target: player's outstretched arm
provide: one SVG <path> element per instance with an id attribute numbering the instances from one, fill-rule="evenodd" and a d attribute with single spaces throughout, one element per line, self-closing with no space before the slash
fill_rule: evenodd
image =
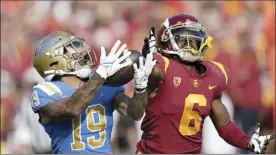
<path id="1" fill-rule="evenodd" d="M 63 120 L 73 118 L 77 116 L 86 108 L 90 101 L 94 98 L 96 93 L 102 85 L 104 83 L 104 79 L 99 76 L 101 75 L 95 74 L 88 80 L 89 81 L 85 84 L 74 93 L 71 97 L 67 97 L 55 102 L 50 102 L 40 109 L 38 113 L 39 113 L 40 117 L 42 123 L 49 123 Z"/>
<path id="2" fill-rule="evenodd" d="M 114 74 L 122 68 L 130 64 L 128 61 L 122 64 L 119 64 L 130 55 L 130 52 L 125 52 L 125 55 L 119 58 L 119 57 L 123 52 L 126 47 L 125 43 L 118 49 L 120 45 L 120 41 L 117 41 L 113 47 L 109 55 L 106 56 L 105 48 L 101 47 L 101 53 L 100 64 L 94 75 L 80 88 L 70 97 L 65 98 L 56 102 L 51 102 L 47 104 L 39 110 L 39 114 L 43 123 L 47 123 L 76 117 L 84 110 L 95 96 L 97 92 L 101 87 L 105 81 L 108 77 Z"/>
<path id="3" fill-rule="evenodd" d="M 135 120 L 139 120 L 143 117 L 146 105 L 147 105 L 148 97 L 146 89 L 148 85 L 148 80 L 151 73 L 156 63 L 156 60 L 153 60 L 153 54 L 151 53 L 152 54 L 148 54 L 146 58 L 145 63 L 143 61 L 143 57 L 139 57 L 139 69 L 136 64 L 133 65 L 134 69 L 134 75 L 135 91 L 133 97 L 131 98 L 128 97 L 122 92 L 117 93 L 114 99 L 115 106 L 118 112 L 119 112 L 123 115 L 132 117 Z"/>
<path id="4" fill-rule="evenodd" d="M 218 132 L 220 136 L 221 137 L 228 143 L 236 147 L 247 149 L 253 152 L 258 153 L 264 153 L 267 143 L 268 145 L 269 140 L 273 139 L 274 136 L 270 135 L 260 136 L 259 133 L 260 128 L 258 124 L 251 138 L 241 130 L 238 126 L 231 122 L 229 113 L 228 112 L 225 106 L 221 103 L 221 99 L 220 98 L 212 101 L 211 106 L 211 110 L 210 117 Z"/>

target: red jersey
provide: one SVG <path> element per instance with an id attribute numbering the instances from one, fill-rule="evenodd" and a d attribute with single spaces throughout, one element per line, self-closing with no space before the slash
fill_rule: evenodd
<path id="1" fill-rule="evenodd" d="M 190 71 L 182 64 L 173 59 L 169 59 L 160 55 L 155 56 L 158 62 L 157 67 L 160 68 L 165 76 L 164 82 L 158 91 L 157 95 L 150 99 L 147 105 L 146 114 L 142 122 L 141 128 L 143 131 L 142 139 L 138 142 L 137 147 L 138 151 L 142 153 L 149 153 L 160 154 L 171 153 L 176 154 L 181 153 L 200 153 L 202 145 L 202 128 L 205 117 L 209 115 L 211 109 L 211 105 L 212 100 L 220 96 L 227 85 L 228 78 L 223 66 L 219 63 L 212 61 L 205 61 L 200 63 L 206 67 L 206 71 L 203 75 L 199 76 L 195 73 Z"/>

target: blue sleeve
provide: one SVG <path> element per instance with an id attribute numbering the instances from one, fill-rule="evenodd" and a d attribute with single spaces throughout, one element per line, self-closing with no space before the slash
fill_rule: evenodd
<path id="1" fill-rule="evenodd" d="M 124 85 L 122 86 L 117 87 L 117 91 L 115 92 L 125 91 L 125 86 Z"/>
<path id="2" fill-rule="evenodd" d="M 38 88 L 33 88 L 30 95 L 30 99 L 32 108 L 35 113 L 36 113 L 42 108 L 50 102 L 57 101 L 61 99 L 61 94 L 55 94 L 50 96 L 45 93 L 45 92 Z"/>

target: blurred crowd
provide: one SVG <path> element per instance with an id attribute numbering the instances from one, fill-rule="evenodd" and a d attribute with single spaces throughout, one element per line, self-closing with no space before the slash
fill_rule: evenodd
<path id="1" fill-rule="evenodd" d="M 275 5 L 275 1 L 222 1 L 218 2 L 212 1 L 208 2 L 198 1 L 163 1 L 154 1 L 32 1 L 1 1 L 1 153 L 49 153 L 49 138 L 38 123 L 38 116 L 33 113 L 29 102 L 29 92 L 33 85 L 43 80 L 37 74 L 32 67 L 32 54 L 37 43 L 44 36 L 53 31 L 66 31 L 82 37 L 93 47 L 99 57 L 99 46 L 110 48 L 117 39 L 127 43 L 129 49 L 141 50 L 143 43 L 144 37 L 148 36 L 149 31 L 152 26 L 158 27 L 165 18 L 178 13 L 191 14 L 200 20 L 214 40 L 212 50 L 206 53 L 205 59 L 218 61 L 226 67 L 230 79 L 227 91 L 225 92 L 226 102 L 234 121 L 247 133 L 251 135 L 256 122 L 261 122 L 261 133 L 275 133 Z M 139 124 L 126 117 L 122 117 L 115 113 L 114 130 L 112 135 L 114 153 L 135 153 L 135 146 L 141 135 Z M 210 143 L 204 143 L 203 149 L 203 153 L 216 153 L 215 149 L 204 149 L 207 145 L 212 143 L 216 145 L 216 141 L 210 137 Z M 134 93 L 131 81 L 127 86 L 127 93 L 130 97 Z M 234 153 L 241 152 L 245 154 L 244 150 L 231 150 L 225 151 L 223 147 L 219 149 L 225 153 Z M 269 147 L 270 153 L 275 153 L 275 141 Z"/>

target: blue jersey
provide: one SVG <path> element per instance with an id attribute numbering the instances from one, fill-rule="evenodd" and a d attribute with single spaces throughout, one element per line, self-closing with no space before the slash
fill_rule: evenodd
<path id="1" fill-rule="evenodd" d="M 111 135 L 113 124 L 113 112 L 112 99 L 117 91 L 124 91 L 124 87 L 110 87 L 102 86 L 97 93 L 95 97 L 89 104 L 87 108 L 76 118 L 49 124 L 45 124 L 41 123 L 44 127 L 51 139 L 51 143 L 52 153 L 79 153 L 83 154 L 88 153 L 105 153 L 112 154 L 111 143 Z M 76 90 L 69 85 L 65 83 L 58 81 L 52 82 L 44 82 L 40 83 L 33 88 L 31 94 L 31 98 L 32 108 L 36 113 L 43 107 L 50 102 L 57 101 L 62 99 L 66 97 L 70 97 Z"/>

